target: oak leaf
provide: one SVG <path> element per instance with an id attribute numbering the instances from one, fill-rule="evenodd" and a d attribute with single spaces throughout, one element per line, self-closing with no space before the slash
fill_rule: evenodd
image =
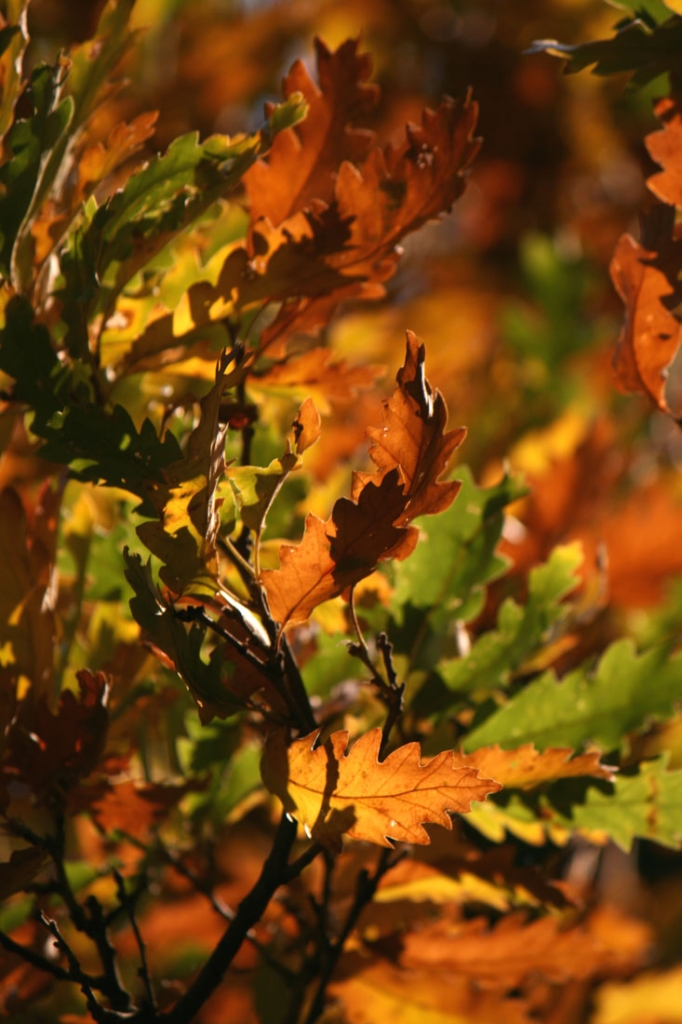
<path id="1" fill-rule="evenodd" d="M 420 515 L 440 513 L 452 503 L 461 486 L 459 481 L 439 482 L 439 478 L 447 467 L 453 453 L 466 437 L 465 427 L 445 432 L 448 417 L 446 404 L 439 391 L 432 392 L 424 372 L 425 350 L 412 331 L 407 331 L 407 349 L 405 362 L 397 374 L 398 389 L 384 404 L 383 426 L 366 431 L 374 443 L 369 454 L 382 474 L 398 468 L 407 499 L 405 509 L 398 522 L 401 526 Z M 365 474 L 355 474 L 353 491 L 354 498 L 372 476 Z"/>
<path id="2" fill-rule="evenodd" d="M 102 753 L 109 722 L 107 707 L 109 687 L 106 677 L 100 672 L 93 673 L 85 669 L 78 671 L 79 695 L 67 689 L 61 695 L 56 715 L 51 712 L 44 694 L 36 701 L 30 699 L 31 693 L 21 704 L 7 734 L 8 757 L 5 769 L 6 777 L 17 779 L 29 786 L 36 798 L 52 801 L 61 798 L 77 781 L 86 777 L 93 771 Z"/>
<path id="3" fill-rule="evenodd" d="M 647 180 L 647 186 L 662 202 L 678 207 L 682 207 L 682 110 L 678 101 L 670 97 L 665 97 L 655 104 L 655 113 L 663 123 L 663 128 L 648 135 L 645 140 L 646 147 L 652 159 L 662 166 L 663 170 L 652 175 Z"/>
<path id="4" fill-rule="evenodd" d="M 215 384 L 201 401 L 199 422 L 189 438 L 186 451 L 182 459 L 170 464 L 165 470 L 163 483 L 150 482 L 147 490 L 159 520 L 141 524 L 136 530 L 144 544 L 165 563 L 160 572 L 161 579 L 177 594 L 188 591 L 214 593 L 217 588 L 217 566 L 216 543 L 220 523 L 216 490 L 225 467 L 225 438 L 228 425 L 220 422 L 220 405 L 225 385 L 224 366 L 219 365 Z"/>
<path id="5" fill-rule="evenodd" d="M 398 374 L 398 389 L 389 402 L 384 430 L 372 434 L 376 442 L 372 454 L 381 472 L 355 475 L 352 499 L 338 499 L 327 522 L 309 514 L 301 545 L 280 548 L 281 569 L 261 573 L 272 616 L 282 626 L 305 621 L 316 606 L 338 595 L 373 572 L 379 562 L 391 558 L 404 559 L 412 552 L 417 540 L 416 530 L 408 525 L 414 517 L 427 512 L 441 511 L 452 502 L 460 486 L 458 482 L 440 483 L 438 479 L 466 432 L 461 429 L 444 433 L 447 417 L 445 402 L 437 392 L 433 396 L 424 375 L 424 350 L 412 333 L 408 333 L 406 361 Z"/>
<path id="6" fill-rule="evenodd" d="M 573 752 L 571 748 L 550 747 L 540 752 L 530 742 L 514 750 L 504 750 L 498 745 L 480 748 L 469 754 L 454 754 L 460 764 L 476 768 L 480 774 L 494 779 L 506 788 L 529 788 L 562 778 L 571 778 L 589 776 L 613 781 L 615 770 L 600 763 L 600 752 L 591 752 L 572 757 Z"/>
<path id="7" fill-rule="evenodd" d="M 348 161 L 341 164 L 336 184 L 336 204 L 340 219 L 351 221 L 351 235 L 349 247 L 333 259 L 333 265 L 347 273 L 381 282 L 393 274 L 398 256 L 394 248 L 405 235 L 450 209 L 465 187 L 464 173 L 480 149 L 480 140 L 473 137 L 478 115 L 478 105 L 468 96 L 460 102 L 446 96 L 436 111 L 425 108 L 420 126 L 408 125 L 402 144 L 374 148 L 360 170 Z"/>
<path id="8" fill-rule="evenodd" d="M 350 402 L 358 391 L 373 389 L 378 378 L 383 375 L 384 368 L 376 365 L 353 365 L 342 359 L 333 359 L 333 353 L 327 348 L 317 347 L 270 367 L 267 372 L 253 380 L 252 387 L 276 393 L 281 389 L 289 395 L 303 393 L 307 396 L 314 395 L 317 406 L 322 413 L 328 413 L 332 404 Z"/>
<path id="9" fill-rule="evenodd" d="M 334 176 L 343 159 L 358 163 L 364 159 L 373 141 L 373 132 L 351 129 L 349 122 L 369 114 L 378 102 L 378 87 L 366 83 L 371 71 L 371 56 L 358 53 L 359 40 L 347 40 L 333 53 L 319 38 L 315 42 L 319 88 L 315 85 L 302 61 L 296 61 L 284 81 L 285 98 L 301 93 L 307 104 L 307 115 L 297 128 L 286 129 L 275 139 L 266 160 L 258 160 L 245 177 L 253 220 L 264 215 L 276 226 L 316 198 L 330 202 L 333 198 Z"/>
<path id="10" fill-rule="evenodd" d="M 601 972 L 633 969 L 643 962 L 651 937 L 649 926 L 613 908 L 602 906 L 586 920 L 572 927 L 567 927 L 556 916 L 546 917 L 527 923 L 523 913 L 512 913 L 490 929 L 487 919 L 479 918 L 453 925 L 444 920 L 404 935 L 401 962 L 405 967 L 438 969 L 464 975 L 485 987 L 510 991 L 537 977 L 556 983 L 593 977 Z"/>
<path id="11" fill-rule="evenodd" d="M 375 1024 L 379 1021 L 393 1021 L 400 1024 L 477 1024 L 532 1024 L 531 1009 L 527 999 L 508 998 L 497 992 L 480 991 L 468 978 L 453 975 L 439 969 L 405 969 L 383 959 L 372 958 L 351 952 L 344 955 L 334 980 L 330 986 L 330 993 L 340 1000 L 348 1024 Z"/>
<path id="12" fill-rule="evenodd" d="M 425 845 L 431 842 L 423 823 L 437 823 L 449 829 L 453 826 L 449 813 L 467 813 L 472 802 L 499 790 L 498 783 L 480 777 L 477 770 L 460 765 L 451 751 L 445 751 L 422 763 L 420 745 L 415 742 L 401 746 L 379 762 L 382 731 L 377 728 L 361 736 L 348 753 L 349 733 L 344 730 L 333 733 L 323 745 L 315 746 L 319 731 L 297 740 L 288 748 L 282 730 L 273 733 L 267 743 L 262 768 L 263 779 L 268 789 L 280 797 L 286 809 L 298 819 L 312 837 L 332 850 L 341 849 L 341 834 L 390 847 L 395 840 Z"/>
<path id="13" fill-rule="evenodd" d="M 671 413 L 664 394 L 668 367 L 676 355 L 680 342 L 680 324 L 663 302 L 675 292 L 668 276 L 653 263 L 658 253 L 645 248 L 626 233 L 620 238 L 611 263 L 611 275 L 614 285 L 625 305 L 625 320 L 617 345 L 614 361 L 617 384 L 626 391 L 642 391 L 662 412 Z"/>

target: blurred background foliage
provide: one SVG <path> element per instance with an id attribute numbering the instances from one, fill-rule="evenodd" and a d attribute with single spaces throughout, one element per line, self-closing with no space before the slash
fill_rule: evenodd
<path id="1" fill-rule="evenodd" d="M 385 367 L 375 391 L 328 403 L 321 440 L 308 458 L 311 482 L 304 509 L 325 516 L 366 456 L 365 429 L 380 416 L 376 393 L 387 394 L 403 357 L 403 332 L 409 327 L 426 343 L 428 376 L 446 397 L 452 424 L 469 428 L 461 455 L 479 484 L 495 484 L 507 465 L 529 485 L 506 521 L 503 548 L 514 570 L 491 588 L 477 628 L 489 628 L 505 595 L 522 596 L 528 571 L 560 544 L 579 539 L 584 546 L 583 589 L 584 621 L 554 663 L 567 670 L 623 634 L 645 645 L 678 640 L 682 610 L 681 480 L 682 438 L 674 421 L 650 410 L 642 396 L 623 396 L 613 388 L 611 358 L 623 311 L 607 273 L 618 236 L 637 229 L 638 212 L 646 202 L 645 180 L 654 168 L 642 140 L 656 125 L 650 101 L 663 91 L 660 81 L 635 92 L 624 76 L 564 75 L 559 60 L 525 52 L 533 40 L 553 37 L 569 44 L 608 36 L 619 13 L 599 0 L 264 0 L 138 0 L 132 20 L 141 34 L 125 69 L 130 84 L 98 111 L 90 136 L 105 139 L 114 125 L 153 108 L 160 111 L 156 135 L 146 146 L 150 155 L 186 131 L 231 133 L 259 126 L 264 102 L 279 95 L 281 79 L 297 57 L 312 65 L 313 39 L 319 35 L 331 48 L 358 34 L 372 59 L 382 99 L 368 127 L 389 141 L 444 92 L 459 98 L 470 87 L 480 106 L 479 134 L 485 139 L 464 195 L 449 216 L 411 236 L 384 300 L 345 307 L 325 329 L 325 340 L 339 356 Z M 258 781 L 258 747 L 242 742 L 229 721 L 200 730 L 171 673 L 151 660 L 127 611 L 119 551 L 140 546 L 119 495 L 69 483 L 60 549 L 65 614 L 61 668 L 72 675 L 81 666 L 109 671 L 118 682 L 112 732 L 130 702 L 145 708 L 141 752 L 150 776 L 223 764 L 238 746 L 238 759 L 186 802 L 208 834 L 224 838 L 196 854 L 202 870 L 218 879 L 221 898 L 233 904 L 251 886 L 267 848 L 264 834 L 249 813 Z M 629 856 L 610 846 L 586 853 L 577 840 L 564 870 L 576 886 L 587 877 L 604 901 L 643 918 L 654 931 L 662 965 L 682 958 L 682 857 L 641 840 Z M 198 954 L 185 937 L 192 930 L 202 956 L 221 934 L 222 922 L 180 874 L 165 880 L 165 895 L 145 915 L 145 937 L 160 959 L 153 966 L 167 978 L 184 974 Z M 102 4 L 88 0 L 33 0 L 29 12 L 29 62 L 53 61 L 61 48 L 91 36 Z M 202 1014 L 203 1024 L 256 1019 L 249 977 L 257 956 L 249 946 L 240 955 L 231 984 Z M 45 473 L 28 440 L 16 440 L 0 461 L 0 482 L 30 491 Z M 667 752 L 671 766 L 682 767 L 682 721 L 678 716 L 637 736 L 633 759 Z M 337 644 L 322 642 L 305 675 L 311 691 L 342 678 Z M 579 996 L 542 1008 L 543 1019 L 558 1024 L 587 1019 Z M 594 1024 L 633 1022 L 610 989 L 599 1000 Z M 66 995 L 45 1010 L 21 1008 L 14 1020 L 52 1021 L 71 1008 Z M 682 1021 L 682 980 L 670 972 L 672 1011 L 654 1020 Z M 15 972 L 2 981 L 3 1010 L 9 1017 L 23 980 Z M 101 856 L 101 838 L 84 828 L 79 838 L 83 863 Z M 559 855 L 551 843 L 541 850 L 519 843 L 521 861 L 529 865 Z M 139 800 L 131 803 L 130 835 L 143 837 L 154 815 L 142 815 Z M 270 537 L 300 532 L 302 505 L 295 522 L 270 517 Z M 682 377 L 672 372 L 667 393 L 673 408 L 682 405 Z M 89 614 L 68 617 L 77 590 Z M 261 458 L 274 443 L 263 429 Z M 425 857 L 438 860 L 437 843 Z M 221 833 L 225 821 L 239 825 Z"/>

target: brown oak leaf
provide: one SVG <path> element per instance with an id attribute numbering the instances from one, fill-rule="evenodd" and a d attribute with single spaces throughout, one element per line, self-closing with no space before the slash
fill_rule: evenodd
<path id="1" fill-rule="evenodd" d="M 432 394 L 424 373 L 424 349 L 410 331 L 404 365 L 398 373 L 398 388 L 387 404 L 384 429 L 369 433 L 375 442 L 371 454 L 380 471 L 374 474 L 355 474 L 351 501 L 345 498 L 337 501 L 327 522 L 309 514 L 301 545 L 280 548 L 280 568 L 261 573 L 272 617 L 283 626 L 305 621 L 316 606 L 338 595 L 373 572 L 379 562 L 392 558 L 404 559 L 414 550 L 418 533 L 407 524 L 418 515 L 444 510 L 453 501 L 459 487 L 457 483 L 440 483 L 438 479 L 465 433 L 463 428 L 445 433 L 447 409 L 440 393 Z"/>
<path id="2" fill-rule="evenodd" d="M 284 731 L 275 731 L 267 742 L 262 767 L 263 779 L 269 790 L 279 796 L 288 811 L 297 817 L 311 836 L 332 850 L 341 849 L 341 834 L 390 847 L 395 840 L 425 845 L 431 841 L 423 823 L 437 823 L 451 830 L 452 823 L 449 813 L 467 813 L 473 800 L 481 800 L 501 788 L 497 782 L 479 777 L 478 770 L 458 764 L 452 751 L 445 751 L 422 763 L 420 745 L 416 742 L 406 744 L 393 751 L 383 762 L 378 760 L 383 731 L 377 728 L 361 736 L 348 752 L 349 733 L 344 730 L 333 733 L 323 745 L 315 746 L 319 731 L 295 741 L 287 748 Z"/>
<path id="3" fill-rule="evenodd" d="M 334 53 L 318 38 L 315 42 L 319 88 L 315 85 L 303 63 L 297 60 L 284 80 L 284 94 L 287 98 L 297 92 L 303 95 L 308 106 L 306 118 L 296 127 L 281 132 L 274 140 L 266 160 L 258 160 L 245 176 L 253 220 L 266 216 L 275 226 L 309 204 L 312 199 L 333 200 L 334 175 L 342 161 L 362 162 L 375 139 L 372 132 L 350 128 L 349 123 L 370 113 L 378 103 L 379 87 L 367 83 L 372 65 L 370 55 L 358 53 L 359 40 L 346 40 Z"/>
<path id="4" fill-rule="evenodd" d="M 652 159 L 662 166 L 663 170 L 652 175 L 647 180 L 647 186 L 662 202 L 678 207 L 682 207 L 682 113 L 679 102 L 670 97 L 665 97 L 655 104 L 655 113 L 663 123 L 663 128 L 648 135 L 645 140 L 646 147 Z"/>
<path id="5" fill-rule="evenodd" d="M 373 572 L 379 562 L 392 558 L 404 559 L 413 550 L 418 538 L 416 530 L 393 526 L 404 506 L 404 494 L 396 471 L 386 476 L 379 485 L 369 483 L 359 495 L 357 503 L 343 497 L 335 503 L 331 518 L 324 522 L 312 514 L 307 515 L 303 539 L 298 546 L 283 545 L 280 549 L 280 569 L 261 572 L 261 580 L 266 592 L 271 615 L 282 626 L 305 621 L 317 605 L 337 596 Z"/>
<path id="6" fill-rule="evenodd" d="M 662 412 L 671 413 L 664 394 L 668 367 L 676 355 L 680 342 L 680 324 L 663 302 L 675 292 L 668 277 L 654 262 L 658 253 L 645 248 L 627 234 L 620 237 L 611 264 L 611 275 L 614 285 L 625 305 L 625 319 L 613 358 L 617 382 L 624 391 L 642 391 Z"/>
<path id="7" fill-rule="evenodd" d="M 445 433 L 448 416 L 445 400 L 438 391 L 432 392 L 424 372 L 425 350 L 412 331 L 408 331 L 406 360 L 397 376 L 398 388 L 384 404 L 383 426 L 366 431 L 374 443 L 369 454 L 382 474 L 398 468 L 407 499 L 405 510 L 398 522 L 401 526 L 422 514 L 435 514 L 450 506 L 460 487 L 459 482 L 439 482 L 439 478 L 447 467 L 453 453 L 466 437 L 466 428 L 459 428 Z M 356 473 L 353 490 L 354 498 L 373 475 Z"/>

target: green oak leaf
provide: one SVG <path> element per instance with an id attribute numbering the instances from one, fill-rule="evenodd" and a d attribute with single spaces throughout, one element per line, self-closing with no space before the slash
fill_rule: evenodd
<path id="1" fill-rule="evenodd" d="M 506 685 L 515 671 L 519 669 L 528 658 L 551 639 L 569 613 L 569 609 L 561 602 L 577 585 L 576 573 L 582 562 L 582 548 L 578 542 L 555 548 L 546 564 L 532 570 L 529 575 L 527 600 L 523 607 L 510 598 L 504 601 L 498 613 L 497 628 L 481 635 L 465 657 L 445 660 L 440 663 L 437 672 L 449 690 L 459 695 Z"/>
<path id="2" fill-rule="evenodd" d="M 521 690 L 466 737 L 464 748 L 470 750 L 496 743 L 510 749 L 531 742 L 540 750 L 554 745 L 578 748 L 589 741 L 607 751 L 620 748 L 627 733 L 644 725 L 652 718 L 666 718 L 671 716 L 682 697 L 682 654 L 670 657 L 668 648 L 660 647 L 637 656 L 632 640 L 622 639 L 611 645 L 593 671 L 586 665 L 558 681 L 553 672 L 547 672 Z"/>

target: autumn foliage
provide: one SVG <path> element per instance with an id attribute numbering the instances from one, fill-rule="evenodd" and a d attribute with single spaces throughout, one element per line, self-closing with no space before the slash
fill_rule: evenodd
<path id="1" fill-rule="evenodd" d="M 543 5 L 529 37 L 522 13 L 494 3 L 367 2 L 253 5 L 114 0 L 101 4 L 9 0 L 0 7 L 0 1011 L 8 1021 L 115 1024 L 345 1024 L 532 1024 L 671 1024 L 682 1019 L 682 717 L 679 378 L 682 181 L 682 11 L 670 0 L 630 7 L 611 33 L 599 3 Z M 570 41 L 534 40 L 540 25 Z"/>

